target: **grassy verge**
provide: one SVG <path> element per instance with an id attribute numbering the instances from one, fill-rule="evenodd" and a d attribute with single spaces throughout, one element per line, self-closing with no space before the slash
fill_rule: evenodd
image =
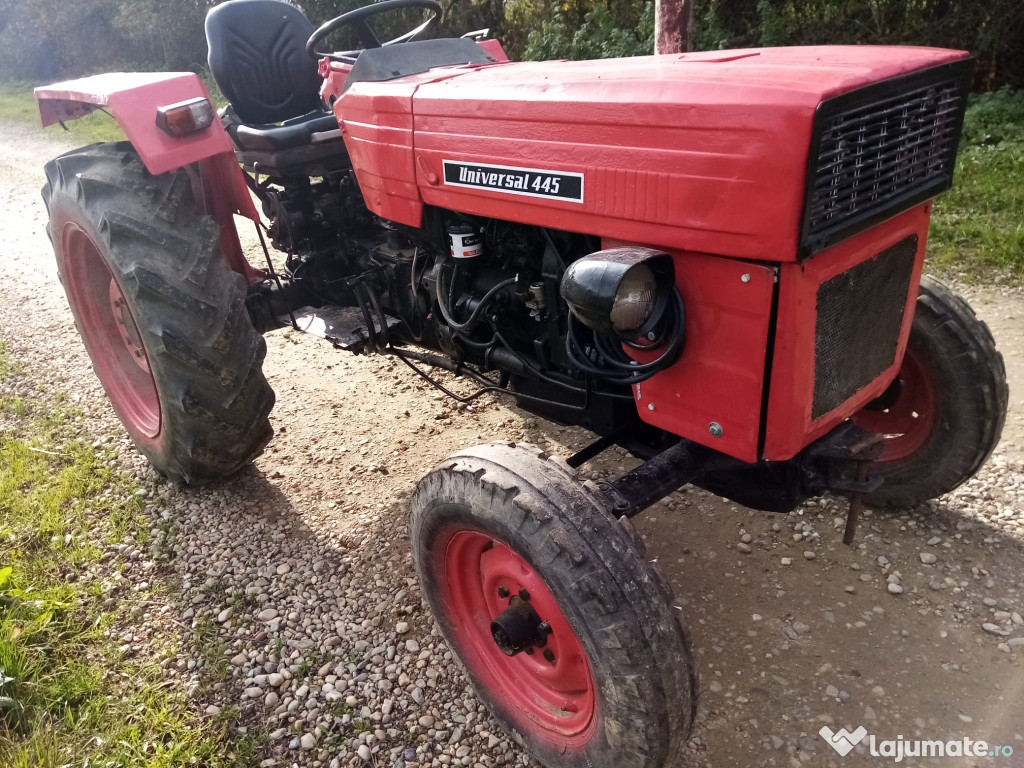
<path id="1" fill-rule="evenodd" d="M 159 600 L 159 585 L 140 584 L 144 577 L 156 582 L 153 570 L 144 576 L 136 570 L 139 558 L 121 558 L 114 543 L 127 541 L 143 553 L 149 530 L 134 482 L 111 468 L 113 455 L 82 440 L 76 433 L 77 414 L 59 396 L 45 395 L 29 385 L 0 345 L 0 765 L 12 768 L 57 768 L 61 766 L 250 766 L 259 763 L 259 738 L 229 736 L 227 722 L 199 717 L 179 680 L 163 669 L 178 657 L 175 634 L 160 624 L 159 611 L 148 612 Z"/>
<path id="2" fill-rule="evenodd" d="M 41 127 L 39 115 L 30 85 L 17 83 L 0 83 L 0 118 L 6 119 L 34 126 L 37 130 L 55 135 L 62 131 L 59 125 L 51 126 L 45 129 Z M 124 133 L 113 119 L 101 110 L 67 124 L 77 144 L 84 145 L 100 142 L 124 141 Z"/>
<path id="3" fill-rule="evenodd" d="M 975 97 L 968 111 L 954 187 L 937 201 L 930 234 L 930 259 L 932 265 L 966 279 L 985 280 L 1003 276 L 1014 282 L 1024 281 L 1024 92 L 1003 91 Z"/>

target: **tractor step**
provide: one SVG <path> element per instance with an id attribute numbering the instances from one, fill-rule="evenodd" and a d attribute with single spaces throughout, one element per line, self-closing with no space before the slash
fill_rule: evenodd
<path id="1" fill-rule="evenodd" d="M 337 348 L 347 351 L 360 351 L 369 340 L 365 318 L 361 310 L 356 307 L 329 307 L 315 308 L 307 306 L 294 310 L 293 315 L 298 330 L 328 341 Z M 401 323 L 400 319 L 384 314 L 388 332 L 397 328 Z M 374 332 L 378 338 L 386 334 L 375 317 Z M 292 322 L 292 318 L 286 314 L 277 318 L 288 327 Z"/>

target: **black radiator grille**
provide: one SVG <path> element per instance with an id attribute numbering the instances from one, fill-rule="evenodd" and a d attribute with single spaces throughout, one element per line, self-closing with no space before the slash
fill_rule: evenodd
<path id="1" fill-rule="evenodd" d="M 817 113 L 809 167 L 802 236 L 804 256 L 819 251 L 850 235 L 867 228 L 951 187 L 957 148 L 962 125 L 971 68 L 969 59 L 863 88 L 822 103 Z"/>
<path id="2" fill-rule="evenodd" d="M 812 418 L 816 420 L 839 406 L 882 374 L 894 361 L 918 245 L 918 236 L 910 236 L 873 257 L 822 283 L 817 291 L 817 315 L 815 337 L 815 380 Z"/>

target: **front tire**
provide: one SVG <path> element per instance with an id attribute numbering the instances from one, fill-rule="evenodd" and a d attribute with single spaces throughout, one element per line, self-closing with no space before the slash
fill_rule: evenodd
<path id="1" fill-rule="evenodd" d="M 903 364 L 895 382 L 887 392 L 856 415 L 853 420 L 860 428 L 885 435 L 885 450 L 876 465 L 884 478 L 883 486 L 867 496 L 867 502 L 879 506 L 907 507 L 938 497 L 957 488 L 979 470 L 998 444 L 1006 416 L 1009 396 L 1004 364 L 987 325 L 978 319 L 968 303 L 931 275 L 922 277 L 918 300 Z"/>
<path id="2" fill-rule="evenodd" d="M 415 564 L 425 594 L 446 641 L 464 665 L 477 694 L 512 737 L 543 763 L 554 768 L 660 768 L 671 764 L 691 728 L 696 704 L 695 668 L 687 638 L 668 589 L 652 565 L 628 521 L 615 519 L 600 501 L 574 479 L 569 469 L 532 447 L 494 443 L 456 453 L 421 480 L 412 499 L 411 536 Z M 518 596 L 523 594 L 548 628 L 542 645 L 510 657 L 501 651 L 492 623 Z"/>
<path id="3" fill-rule="evenodd" d="M 150 175 L 129 143 L 95 145 L 68 152 L 47 164 L 43 197 L 49 213 L 48 232 L 72 313 L 97 375 L 133 442 L 157 469 L 174 480 L 194 484 L 226 477 L 252 461 L 264 448 L 273 434 L 268 418 L 275 397 L 262 372 L 266 343 L 252 326 L 245 305 L 245 279 L 231 270 L 219 247 L 219 225 L 196 207 L 185 171 Z"/>

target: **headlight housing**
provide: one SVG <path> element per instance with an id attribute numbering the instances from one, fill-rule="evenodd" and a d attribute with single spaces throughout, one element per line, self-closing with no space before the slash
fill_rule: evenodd
<path id="1" fill-rule="evenodd" d="M 647 248 L 623 247 L 593 253 L 570 264 L 561 281 L 560 292 L 575 317 L 596 333 L 629 341 L 643 339 L 657 324 L 663 314 L 675 282 L 673 261 L 666 253 Z"/>

